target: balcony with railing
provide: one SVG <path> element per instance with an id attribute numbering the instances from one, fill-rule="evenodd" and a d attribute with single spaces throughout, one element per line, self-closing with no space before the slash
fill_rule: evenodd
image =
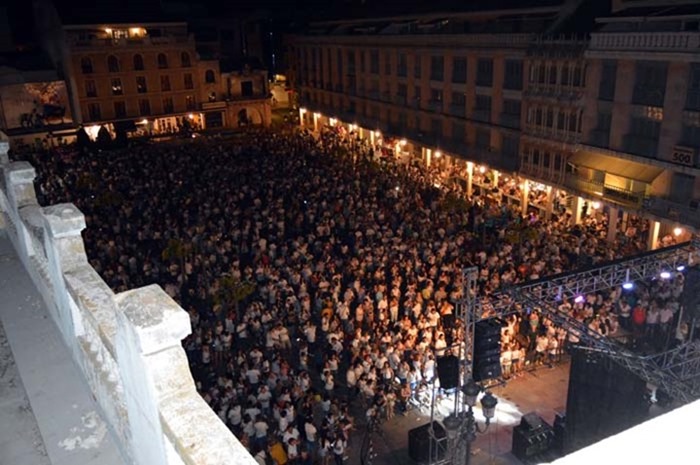
<path id="1" fill-rule="evenodd" d="M 443 111 L 443 101 L 441 100 L 429 100 L 427 104 L 427 109 L 430 111 L 440 113 Z"/>
<path id="2" fill-rule="evenodd" d="M 70 48 L 92 48 L 115 47 L 133 47 L 156 46 L 180 44 L 190 44 L 194 45 L 195 42 L 193 34 L 187 35 L 173 35 L 157 37 L 152 36 L 148 36 L 124 38 L 113 38 L 109 37 L 101 38 L 83 38 L 75 37 L 69 40 Z"/>
<path id="3" fill-rule="evenodd" d="M 466 109 L 465 104 L 451 104 L 448 108 L 448 114 L 458 117 L 463 118 L 467 117 L 466 116 Z"/>
<path id="4" fill-rule="evenodd" d="M 483 122 L 488 123 L 490 123 L 491 119 L 491 110 L 489 109 L 474 109 L 472 119 Z"/>
<path id="5" fill-rule="evenodd" d="M 643 210 L 660 217 L 669 219 L 680 224 L 690 226 L 700 231 L 700 201 L 696 200 L 685 203 L 668 198 L 656 197 L 651 197 L 646 199 L 643 205 Z"/>
<path id="6" fill-rule="evenodd" d="M 525 97 L 536 98 L 554 99 L 558 101 L 568 103 L 575 102 L 583 98 L 584 86 L 579 87 L 571 85 L 552 84 L 540 83 L 530 83 L 524 92 Z"/>
<path id="7" fill-rule="evenodd" d="M 571 174 L 564 175 L 563 183 L 565 186 L 583 193 L 591 194 L 613 202 L 620 205 L 628 207 L 641 207 L 643 201 L 645 197 L 645 192 L 628 190 L 596 181 L 584 178 Z"/>
<path id="8" fill-rule="evenodd" d="M 499 117 L 499 122 L 501 126 L 503 126 L 514 129 L 519 129 L 521 124 L 521 115 L 518 115 L 506 113 L 501 113 Z"/>
<path id="9" fill-rule="evenodd" d="M 590 51 L 630 51 L 639 52 L 643 51 L 696 52 L 700 49 L 700 32 L 609 32 L 593 33 L 591 36 Z"/>

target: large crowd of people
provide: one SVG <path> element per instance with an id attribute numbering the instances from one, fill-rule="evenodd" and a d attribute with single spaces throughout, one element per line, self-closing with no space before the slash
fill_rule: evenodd
<path id="1" fill-rule="evenodd" d="M 37 152 L 13 154 L 28 159 L 38 168 L 37 191 L 42 203 L 74 202 L 84 213 L 88 227 L 83 234 L 90 262 L 115 292 L 158 282 L 190 314 L 193 332 L 183 343 L 202 396 L 259 461 L 281 464 L 344 463 L 353 427 L 406 411 L 417 390 L 436 379 L 436 359 L 453 351 L 464 330 L 454 317 L 455 305 L 463 296 L 462 268 L 479 267 L 478 293 L 486 297 L 501 287 L 611 259 L 639 250 L 636 232 L 621 231 L 617 247 L 605 242 L 607 226 L 604 214 L 586 215 L 582 225 L 572 225 L 564 209 L 548 219 L 503 202 L 492 193 L 469 198 L 448 180 L 456 168 L 397 162 L 391 157 L 382 157 L 352 135 L 326 130 L 321 134 L 252 132 L 234 142 L 196 141 L 142 146 L 65 158 Z M 625 307 L 617 289 L 576 302 L 562 302 L 560 308 L 604 334 L 615 334 L 619 327 L 639 332 L 634 307 L 645 307 L 645 332 L 667 334 L 674 289 L 661 286 Z M 570 336 L 534 310 L 504 319 L 502 364 L 505 377 L 517 376 L 527 364 L 555 363 Z M 353 418 L 355 405 L 363 406 L 362 417 Z"/>

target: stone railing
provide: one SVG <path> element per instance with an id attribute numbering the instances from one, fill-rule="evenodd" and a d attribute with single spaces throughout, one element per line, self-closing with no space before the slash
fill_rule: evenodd
<path id="1" fill-rule="evenodd" d="M 618 33 L 606 32 L 604 33 L 593 33 L 591 39 L 590 50 L 595 51 L 599 50 L 604 51 L 610 50 L 629 51 L 641 51 L 645 50 L 662 51 L 670 51 L 697 52 L 700 47 L 700 33 L 696 32 L 622 32 Z"/>
<path id="2" fill-rule="evenodd" d="M 181 341 L 191 332 L 189 315 L 158 286 L 149 286 L 115 295 L 88 261 L 81 233 L 86 226 L 83 214 L 72 204 L 62 204 L 45 207 L 38 206 L 34 189 L 35 169 L 26 162 L 8 162 L 8 142 L 0 142 L 0 226 L 13 244 L 18 255 L 41 294 L 49 311 L 82 373 L 127 463 L 139 465 L 193 465 L 256 464 L 253 458 L 197 393 Z"/>

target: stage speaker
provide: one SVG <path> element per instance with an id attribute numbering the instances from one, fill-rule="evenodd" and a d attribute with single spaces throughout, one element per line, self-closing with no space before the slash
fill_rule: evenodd
<path id="1" fill-rule="evenodd" d="M 451 355 L 437 358 L 437 366 L 438 376 L 440 383 L 440 387 L 443 389 L 453 389 L 459 386 L 459 361 L 457 357 Z"/>
<path id="2" fill-rule="evenodd" d="M 501 366 L 500 362 L 501 344 L 501 330 L 502 324 L 500 320 L 494 318 L 480 321 L 475 326 L 474 354 L 473 369 L 473 378 L 477 382 L 501 377 Z"/>
<path id="3" fill-rule="evenodd" d="M 700 266 L 696 265 L 688 269 L 686 273 L 680 301 L 683 307 L 683 319 L 687 322 L 700 319 Z"/>
<path id="4" fill-rule="evenodd" d="M 418 463 L 427 462 L 431 459 L 430 455 L 431 447 L 430 443 L 431 439 L 430 428 L 430 423 L 418 427 L 408 431 L 409 453 L 409 457 Z M 440 423 L 433 421 L 433 428 L 436 441 L 433 445 L 433 450 L 439 459 L 444 459 L 447 447 L 446 432 Z"/>
<path id="5" fill-rule="evenodd" d="M 565 449 L 566 425 L 566 419 L 564 415 L 557 413 L 553 424 L 554 436 L 552 445 L 552 449 L 556 451 L 558 455 L 563 456 Z"/>

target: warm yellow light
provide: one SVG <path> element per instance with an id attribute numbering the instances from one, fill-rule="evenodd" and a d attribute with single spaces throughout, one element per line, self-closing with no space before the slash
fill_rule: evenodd
<path id="1" fill-rule="evenodd" d="M 381 138 L 381 132 L 378 130 L 374 132 L 374 133 L 377 138 Z"/>
<path id="2" fill-rule="evenodd" d="M 139 124 L 144 124 L 142 125 L 148 124 L 148 120 L 146 119 L 144 119 L 140 121 Z"/>
<path id="3" fill-rule="evenodd" d="M 332 127 L 333 126 L 337 123 L 337 120 L 334 118 L 330 118 L 329 123 Z"/>
<path id="4" fill-rule="evenodd" d="M 440 158 L 442 154 L 440 151 L 436 151 L 435 153 L 435 157 L 438 158 Z"/>
<path id="5" fill-rule="evenodd" d="M 188 113 L 188 117 L 191 121 L 192 120 L 194 119 L 194 114 L 190 113 L 189 115 Z"/>
<path id="6" fill-rule="evenodd" d="M 601 205 L 600 202 L 595 201 L 593 202 L 592 203 L 592 208 L 595 210 L 599 209 Z"/>
<path id="7" fill-rule="evenodd" d="M 105 33 L 110 34 L 112 34 L 112 29 L 110 28 L 105 28 Z"/>
<path id="8" fill-rule="evenodd" d="M 133 27 L 135 28 L 129 28 L 129 34 L 132 36 L 136 36 L 145 35 L 145 30 L 141 28 L 137 27 Z"/>
<path id="9" fill-rule="evenodd" d="M 486 167 L 482 166 L 479 167 L 479 171 L 482 175 L 483 174 L 486 172 Z"/>
<path id="10" fill-rule="evenodd" d="M 678 237 L 679 236 L 682 234 L 683 234 L 683 229 L 679 227 L 675 227 L 673 230 L 673 232 L 674 236 Z"/>
<path id="11" fill-rule="evenodd" d="M 299 109 L 300 113 L 303 114 L 307 112 L 307 109 L 303 107 Z"/>
<path id="12" fill-rule="evenodd" d="M 314 118 L 320 118 L 321 116 L 321 114 L 316 112 L 314 113 L 313 114 Z"/>
<path id="13" fill-rule="evenodd" d="M 407 145 L 407 140 L 405 139 L 401 139 L 400 141 L 400 145 L 403 146 Z"/>

